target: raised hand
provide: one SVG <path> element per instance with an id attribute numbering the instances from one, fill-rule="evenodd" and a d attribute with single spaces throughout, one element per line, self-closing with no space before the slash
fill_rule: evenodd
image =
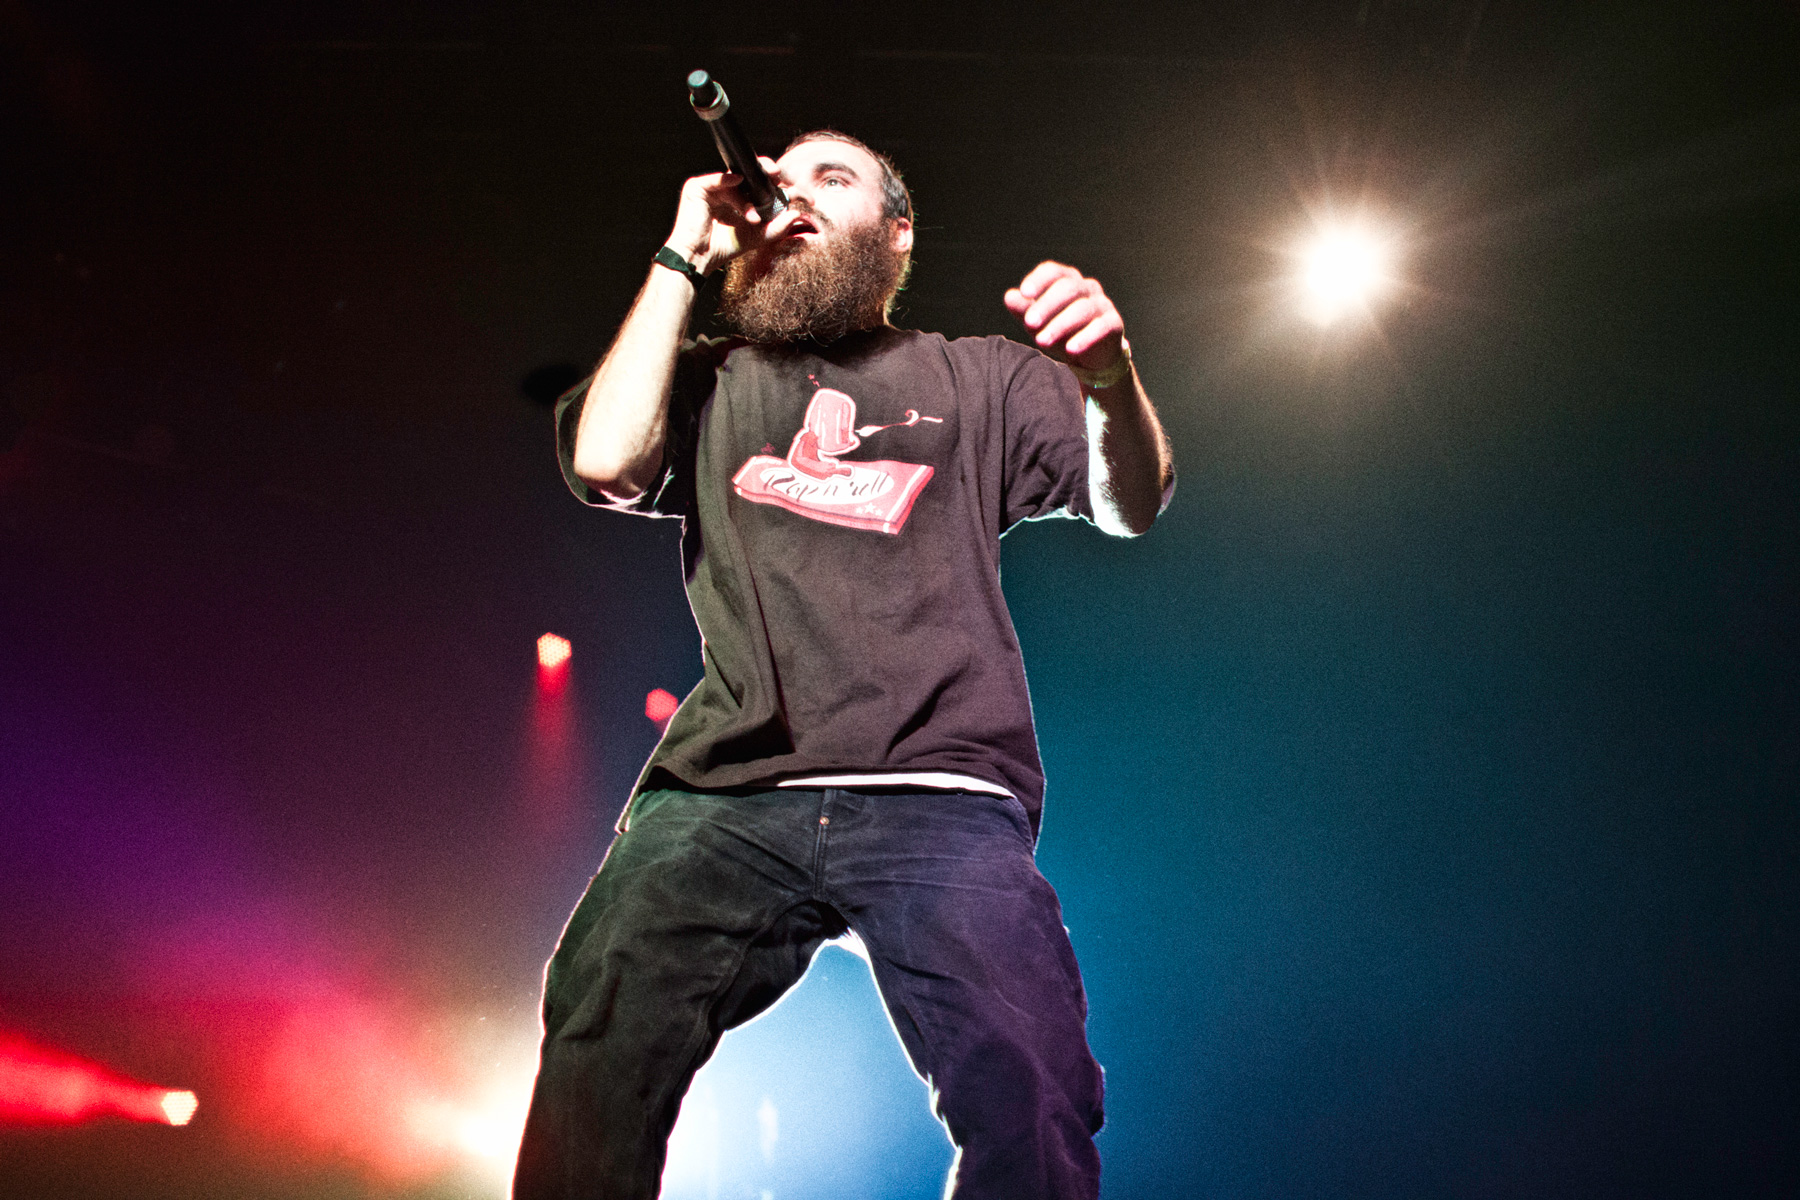
<path id="1" fill-rule="evenodd" d="M 737 187 L 742 177 L 734 173 L 717 173 L 689 178 L 683 186 L 674 227 L 667 244 L 685 256 L 703 274 L 762 244 L 769 236 L 759 213 L 748 203 Z M 764 168 L 773 172 L 776 163 L 762 156 Z"/>
<path id="2" fill-rule="evenodd" d="M 1097 280 L 1082 275 L 1075 267 L 1046 260 L 1033 269 L 1018 286 L 1005 292 L 1005 305 L 1034 336 L 1035 345 L 1052 356 L 1091 371 L 1103 371 L 1117 363 L 1124 352 L 1123 321 Z"/>

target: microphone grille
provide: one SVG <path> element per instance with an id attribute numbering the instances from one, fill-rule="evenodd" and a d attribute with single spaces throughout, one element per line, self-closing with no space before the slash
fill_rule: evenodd
<path id="1" fill-rule="evenodd" d="M 723 117 L 728 109 L 729 103 L 722 85 L 705 70 L 695 70 L 688 75 L 687 80 L 691 104 L 698 114 L 709 121 Z"/>

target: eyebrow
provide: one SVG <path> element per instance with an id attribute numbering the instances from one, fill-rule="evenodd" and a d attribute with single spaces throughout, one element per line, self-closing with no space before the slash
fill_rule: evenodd
<path id="1" fill-rule="evenodd" d="M 815 178 L 833 171 L 841 171 L 859 182 L 861 177 L 854 169 L 846 163 L 834 161 L 824 161 L 813 165 L 812 174 Z M 785 171 L 779 171 L 776 176 L 782 179 L 790 178 Z"/>

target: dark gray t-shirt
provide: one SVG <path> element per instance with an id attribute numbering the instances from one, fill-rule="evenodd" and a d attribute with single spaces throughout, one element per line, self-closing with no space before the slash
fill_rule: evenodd
<path id="1" fill-rule="evenodd" d="M 703 640 L 704 677 L 682 703 L 637 785 L 716 790 L 826 772 L 956 772 L 996 783 L 1019 797 L 1036 827 L 1042 803 L 1043 776 L 1019 647 L 999 583 L 1000 536 L 1020 520 L 1056 515 L 1090 517 L 1084 401 L 1070 372 L 1039 352 L 1000 337 L 948 340 L 940 335 L 882 327 L 819 346 L 776 347 L 707 338 L 685 347 L 678 361 L 661 476 L 636 502 L 614 506 L 573 474 L 573 448 L 586 381 L 564 396 L 557 409 L 559 455 L 568 484 L 584 502 L 684 520 L 682 549 L 687 591 Z"/>

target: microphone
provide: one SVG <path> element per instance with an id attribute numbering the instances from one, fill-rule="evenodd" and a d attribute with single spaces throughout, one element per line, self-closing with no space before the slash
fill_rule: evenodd
<path id="1" fill-rule="evenodd" d="M 730 110 L 730 102 L 722 86 L 704 70 L 694 70 L 687 78 L 690 101 L 697 115 L 706 122 L 727 170 L 740 176 L 739 190 L 767 223 L 787 207 L 787 197 L 762 167 L 747 137 Z"/>

